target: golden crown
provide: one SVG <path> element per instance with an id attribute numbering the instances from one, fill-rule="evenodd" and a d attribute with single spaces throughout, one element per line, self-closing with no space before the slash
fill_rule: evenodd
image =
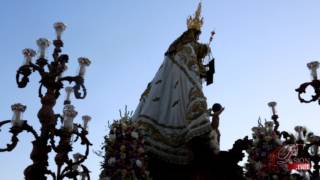
<path id="1" fill-rule="evenodd" d="M 187 21 L 187 25 L 188 29 L 195 29 L 200 31 L 203 24 L 203 17 L 201 17 L 201 1 L 198 5 L 197 9 L 193 17 L 191 16 L 188 17 Z"/>

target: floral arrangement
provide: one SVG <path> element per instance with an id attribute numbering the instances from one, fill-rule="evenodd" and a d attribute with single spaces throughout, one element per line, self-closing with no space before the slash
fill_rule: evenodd
<path id="1" fill-rule="evenodd" d="M 252 133 L 253 140 L 252 147 L 247 150 L 248 156 L 248 162 L 245 166 L 246 170 L 246 177 L 250 177 L 252 179 L 270 179 L 279 178 L 279 174 L 282 177 L 289 177 L 290 173 L 287 169 L 277 165 L 276 160 L 274 156 L 282 146 L 282 141 L 281 143 L 278 133 L 274 129 L 274 121 L 265 121 L 264 126 L 259 118 L 257 127 L 252 127 L 253 135 Z"/>
<path id="2" fill-rule="evenodd" d="M 285 179 L 292 180 L 305 178 L 310 176 L 308 173 L 304 173 L 304 171 L 293 171 L 288 168 L 288 163 L 292 163 L 291 157 L 296 157 L 300 155 L 297 145 L 301 145 L 303 149 L 307 143 L 308 144 L 316 142 L 320 142 L 320 136 L 315 136 L 312 132 L 308 132 L 306 128 L 302 126 L 296 126 L 294 129 L 296 133 L 295 134 L 290 134 L 285 131 L 281 132 L 281 133 L 274 129 L 274 121 L 265 121 L 265 125 L 262 125 L 260 119 L 258 120 L 259 126 L 252 128 L 253 134 L 252 133 L 253 141 L 252 146 L 247 150 L 248 156 L 248 160 L 245 166 L 246 172 L 245 176 L 249 179 Z M 312 151 L 318 152 L 316 146 L 316 151 L 311 148 L 311 152 Z"/>
<path id="3" fill-rule="evenodd" d="M 104 156 L 104 161 L 102 164 L 102 171 L 100 175 L 100 180 L 150 180 L 149 173 L 147 166 L 147 157 L 144 152 L 144 138 L 141 131 L 137 128 L 135 126 L 134 122 L 131 121 L 131 116 L 126 107 L 124 116 L 122 116 L 120 111 L 121 120 L 115 120 L 109 127 L 110 130 L 109 135 L 105 136 L 105 143 L 103 147 L 105 155 Z"/>

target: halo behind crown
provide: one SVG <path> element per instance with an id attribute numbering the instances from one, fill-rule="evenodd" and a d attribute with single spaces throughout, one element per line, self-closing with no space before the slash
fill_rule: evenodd
<path id="1" fill-rule="evenodd" d="M 188 29 L 195 29 L 200 31 L 203 24 L 203 17 L 201 17 L 201 1 L 198 5 L 197 9 L 193 17 L 191 16 L 188 17 L 187 21 L 187 25 Z"/>

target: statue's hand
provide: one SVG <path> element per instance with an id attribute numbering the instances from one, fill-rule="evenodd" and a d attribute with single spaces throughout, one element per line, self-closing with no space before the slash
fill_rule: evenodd
<path id="1" fill-rule="evenodd" d="M 207 53 L 207 54 L 211 54 L 211 49 L 209 44 L 206 44 L 208 52 Z"/>
<path id="2" fill-rule="evenodd" d="M 214 111 L 214 115 L 219 116 L 225 109 L 225 107 L 222 107 L 219 111 L 215 112 Z"/>

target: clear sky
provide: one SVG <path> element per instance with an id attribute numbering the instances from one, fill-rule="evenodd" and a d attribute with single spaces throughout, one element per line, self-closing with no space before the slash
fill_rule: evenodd
<path id="1" fill-rule="evenodd" d="M 64 21 L 68 26 L 63 38 L 65 45 L 63 52 L 69 54 L 70 59 L 68 75 L 75 74 L 78 66 L 77 58 L 81 56 L 89 57 L 93 63 L 88 69 L 86 79 L 88 94 L 86 100 L 72 100 L 79 113 L 77 120 L 79 123 L 81 115 L 88 114 L 92 116 L 89 137 L 93 144 L 93 150 L 99 150 L 103 137 L 107 132 L 107 122 L 119 117 L 118 110 L 127 105 L 129 109 L 134 110 L 139 100 L 140 95 L 155 73 L 163 59 L 163 55 L 170 43 L 186 29 L 186 17 L 194 12 L 198 1 L 192 0 L 163 0 L 159 1 L 139 0 L 132 1 L 118 0 L 57 0 L 53 1 L 33 0 L 24 1 L 12 0 L 2 0 L 0 8 L 0 50 L 1 54 L 0 89 L 0 119 L 11 119 L 12 113 L 10 107 L 13 103 L 20 102 L 28 106 L 24 118 L 38 130 L 39 124 L 36 115 L 41 105 L 37 96 L 39 76 L 35 74 L 31 76 L 29 85 L 23 89 L 18 89 L 15 83 L 15 72 L 24 60 L 20 50 L 27 47 L 36 48 L 35 40 L 40 37 L 47 37 L 51 39 L 55 37 L 52 24 L 57 21 Z M 320 1 L 316 0 L 303 1 L 299 0 L 240 0 L 203 0 L 203 15 L 205 19 L 201 40 L 207 43 L 211 29 L 217 32 L 212 45 L 213 55 L 216 59 L 216 69 L 215 84 L 204 88 L 210 106 L 217 101 L 227 108 L 221 117 L 220 129 L 221 133 L 221 149 L 230 149 L 235 140 L 251 134 L 251 127 L 257 124 L 258 116 L 269 119 L 271 113 L 266 103 L 275 99 L 278 103 L 280 129 L 292 130 L 295 125 L 305 125 L 318 134 L 320 109 L 317 104 L 299 104 L 295 90 L 302 82 L 311 80 L 305 63 L 320 59 L 320 10 Z M 23 180 L 23 169 L 30 164 L 29 155 L 31 148 L 31 136 L 23 132 L 17 147 L 10 153 L 0 153 L 0 180 Z M 86 164 L 92 172 L 92 179 L 97 179 L 100 172 L 100 159 L 92 151 Z M 0 133 L 0 144 L 2 148 L 9 141 L 8 128 L 4 128 Z M 62 96 L 56 107 L 56 112 L 62 112 Z M 76 146 L 75 151 L 83 151 Z"/>

